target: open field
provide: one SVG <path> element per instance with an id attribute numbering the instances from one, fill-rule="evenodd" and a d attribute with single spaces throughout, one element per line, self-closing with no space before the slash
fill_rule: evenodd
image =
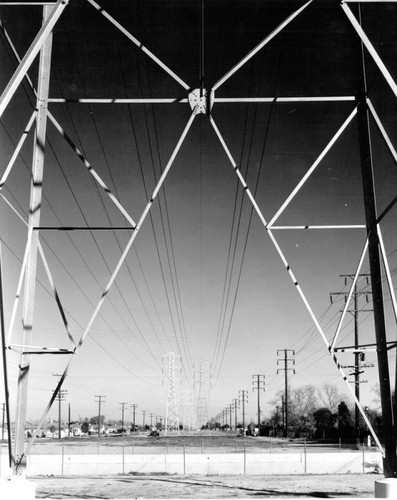
<path id="1" fill-rule="evenodd" d="M 357 445 L 350 443 L 337 441 L 333 443 L 326 443 L 319 441 L 305 441 L 301 439 L 293 439 L 287 440 L 282 438 L 241 436 L 234 433 L 210 432 L 162 435 L 159 437 L 149 437 L 146 433 L 127 435 L 116 435 L 96 437 L 92 436 L 59 439 L 37 438 L 31 450 L 32 455 L 41 454 L 49 455 L 62 453 L 62 446 L 70 454 L 118 454 L 123 447 L 126 453 L 135 453 L 139 454 L 150 453 L 182 453 L 183 451 L 197 453 L 236 453 L 245 450 L 250 453 L 295 452 L 302 452 L 305 448 L 311 452 L 332 451 L 339 452 L 357 450 Z M 3 443 L 3 453 L 6 453 L 5 443 Z"/>
<path id="2" fill-rule="evenodd" d="M 232 434 L 202 432 L 195 434 L 159 436 L 153 439 L 146 434 L 103 437 L 90 436 L 58 440 L 39 437 L 32 448 L 32 460 L 52 460 L 51 465 L 63 454 L 65 455 L 65 472 L 49 472 L 45 475 L 40 472 L 27 475 L 36 484 L 36 498 L 108 498 L 220 498 L 257 496 L 262 497 L 298 497 L 302 498 L 317 497 L 350 497 L 354 498 L 373 497 L 375 480 L 381 479 L 383 475 L 370 473 L 322 474 L 302 474 L 303 469 L 294 474 L 282 470 L 282 455 L 292 458 L 300 454 L 302 458 L 307 453 L 308 463 L 322 463 L 330 452 L 337 464 L 343 463 L 343 457 L 354 451 L 361 461 L 362 453 L 370 454 L 370 449 L 357 450 L 357 446 L 341 442 L 331 443 L 263 437 L 245 437 Z M 263 474 L 244 472 L 234 473 L 227 466 L 222 473 L 206 474 L 191 469 L 189 464 L 194 457 L 219 457 L 223 454 L 230 457 L 230 467 L 233 460 L 239 460 L 247 453 L 247 466 L 249 470 L 254 462 L 260 464 L 265 453 L 267 457 Z M 186 473 L 144 472 L 144 466 L 140 464 L 140 472 L 132 472 L 127 468 L 127 456 L 135 455 L 137 460 L 144 462 L 151 455 L 169 455 L 170 463 L 182 454 L 188 457 Z M 68 456 L 83 459 L 88 468 L 100 457 L 120 455 L 122 450 L 123 469 L 111 474 L 111 469 L 105 466 L 104 472 L 87 474 L 83 470 L 80 475 L 68 476 Z M 6 454 L 6 444 L 2 442 L 2 456 Z M 358 472 L 352 468 L 349 472 Z M 124 472 L 124 455 L 126 466 Z"/>

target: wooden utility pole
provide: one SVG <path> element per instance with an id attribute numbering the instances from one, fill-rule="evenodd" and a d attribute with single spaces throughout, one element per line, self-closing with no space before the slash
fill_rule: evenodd
<path id="1" fill-rule="evenodd" d="M 230 426 L 230 432 L 232 429 L 232 416 L 233 408 L 233 404 L 229 404 L 228 406 L 229 410 L 229 414 Z"/>
<path id="2" fill-rule="evenodd" d="M 373 309 L 364 308 L 362 309 L 359 308 L 359 300 L 360 296 L 364 296 L 367 304 L 369 301 L 369 296 L 372 296 L 372 292 L 359 289 L 358 284 L 360 280 L 365 279 L 366 285 L 370 285 L 370 274 L 366 273 L 356 275 L 354 274 L 344 274 L 339 276 L 345 279 L 345 285 L 347 285 L 349 279 L 352 283 L 355 279 L 353 294 L 352 292 L 353 302 L 353 309 L 346 310 L 354 316 L 354 366 L 348 365 L 341 366 L 344 368 L 351 368 L 354 370 L 350 375 L 354 375 L 355 395 L 358 401 L 360 401 L 360 384 L 367 381 L 360 380 L 360 376 L 363 372 L 362 368 L 374 366 L 373 365 L 363 364 L 364 358 L 364 352 L 360 347 L 358 321 L 358 316 L 360 312 L 372 312 Z M 359 408 L 355 404 L 355 438 L 358 440 L 360 436 L 360 413 Z M 330 299 L 332 304 L 334 297 L 343 296 L 346 302 L 350 292 L 331 292 Z"/>
<path id="3" fill-rule="evenodd" d="M 257 374 L 252 376 L 253 380 L 252 382 L 253 386 L 253 387 L 252 391 L 257 390 L 257 405 L 258 425 L 258 431 L 260 434 L 260 416 L 261 412 L 260 407 L 260 390 L 265 391 L 265 375 L 264 375 Z"/>
<path id="4" fill-rule="evenodd" d="M 68 404 L 68 437 L 72 436 L 71 435 L 71 407 L 69 402 Z"/>
<path id="5" fill-rule="evenodd" d="M 123 434 L 124 430 L 124 419 L 125 405 L 129 403 L 126 402 L 122 402 L 118 403 L 121 405 L 121 411 L 122 415 L 121 422 L 121 431 Z"/>
<path id="6" fill-rule="evenodd" d="M 132 404 L 131 406 L 133 411 L 132 414 L 132 420 L 133 430 L 135 433 L 136 427 L 135 429 L 136 423 L 136 410 L 138 406 L 138 404 Z"/>
<path id="7" fill-rule="evenodd" d="M 281 405 L 282 419 L 282 423 L 283 435 L 285 435 L 285 402 L 284 395 L 282 395 L 281 398 Z"/>
<path id="8" fill-rule="evenodd" d="M 237 408 L 239 405 L 239 400 L 240 399 L 237 398 L 233 399 L 234 406 L 235 420 L 235 429 L 237 429 L 238 421 L 238 415 Z"/>
<path id="9" fill-rule="evenodd" d="M 292 362 L 293 365 L 295 365 L 295 360 L 292 358 L 288 358 L 288 353 L 292 353 L 292 356 L 295 356 L 295 351 L 288 349 L 284 349 L 282 350 L 277 350 L 277 356 L 280 353 L 284 353 L 284 357 L 277 360 L 277 365 L 279 365 L 279 362 L 283 363 L 284 367 L 277 370 L 277 375 L 280 371 L 284 371 L 285 375 L 285 391 L 284 402 L 285 410 L 284 408 L 285 420 L 284 433 L 284 437 L 288 437 L 289 424 L 288 417 L 288 371 L 292 371 L 295 375 L 295 369 L 289 368 L 287 363 Z"/>
<path id="10" fill-rule="evenodd" d="M 98 402 L 98 440 L 100 437 L 100 430 L 101 412 L 101 404 L 105 402 L 104 398 L 107 396 L 101 395 L 96 395 L 95 398 L 96 398 L 96 402 Z"/>
<path id="11" fill-rule="evenodd" d="M 246 390 L 239 390 L 239 399 L 242 403 L 242 421 L 243 431 L 245 435 L 245 403 L 248 403 L 248 391 Z"/>
<path id="12" fill-rule="evenodd" d="M 67 393 L 67 390 L 64 390 L 60 389 L 56 397 L 56 399 L 58 402 L 58 438 L 61 439 L 61 405 L 62 401 L 65 401 Z"/>

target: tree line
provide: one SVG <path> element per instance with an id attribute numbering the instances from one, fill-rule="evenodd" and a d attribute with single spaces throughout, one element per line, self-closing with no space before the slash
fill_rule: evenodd
<path id="1" fill-rule="evenodd" d="M 272 402 L 274 406 L 270 418 L 263 422 L 271 435 L 282 435 L 290 437 L 305 437 L 317 439 L 323 439 L 339 437 L 343 438 L 362 439 L 369 434 L 368 428 L 360 414 L 358 414 L 356 426 L 355 405 L 348 405 L 349 398 L 340 392 L 335 384 L 325 383 L 320 389 L 311 384 L 289 390 L 289 396 L 287 405 L 285 405 L 283 392 L 280 391 Z M 375 409 L 365 407 L 365 412 L 376 433 L 382 436 L 382 421 L 381 414 Z M 288 429 L 285 428 L 286 412 L 288 412 Z"/>
<path id="2" fill-rule="evenodd" d="M 356 419 L 355 414 L 356 410 L 354 404 L 349 403 L 350 398 L 339 391 L 336 385 L 327 382 L 319 388 L 311 384 L 304 385 L 297 388 L 288 387 L 288 399 L 286 403 L 284 391 L 279 391 L 271 403 L 273 407 L 268 418 L 262 418 L 259 431 L 257 422 L 251 421 L 244 432 L 253 433 L 258 431 L 262 435 L 295 438 L 322 439 L 329 439 L 340 438 L 363 441 L 370 431 L 359 413 Z M 379 438 L 383 436 L 383 426 L 381 414 L 377 409 L 365 407 L 365 413 Z M 213 421 L 207 425 L 220 429 L 229 430 L 230 424 L 226 422 L 217 422 Z M 241 429 L 242 425 L 239 421 L 236 429 Z"/>

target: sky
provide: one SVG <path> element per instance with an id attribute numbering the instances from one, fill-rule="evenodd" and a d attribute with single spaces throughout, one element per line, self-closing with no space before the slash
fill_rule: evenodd
<path id="1" fill-rule="evenodd" d="M 335 384 L 343 394 L 349 394 L 283 263 L 245 193 L 207 115 L 199 114 L 194 120 L 161 189 L 83 345 L 71 362 L 69 374 L 64 384 L 73 419 L 96 415 L 96 395 L 106 396 L 103 411 L 107 418 L 119 418 L 122 402 L 138 404 L 138 410 L 165 416 L 169 370 L 168 353 L 175 352 L 175 381 L 181 419 L 183 415 L 183 391 L 198 390 L 201 371 L 209 417 L 214 417 L 244 390 L 248 390 L 247 416 L 256 419 L 256 395 L 252 391 L 252 375 L 265 374 L 266 390 L 261 396 L 264 417 L 269 415 L 284 385 L 278 350 L 294 349 L 295 374 L 289 373 L 291 386 Z M 144 2 L 100 1 L 101 6 L 193 89 L 199 87 L 201 73 L 207 90 L 304 2 L 297 1 L 204 1 L 204 33 L 200 32 L 200 2 L 196 1 Z M 354 102 L 215 103 L 210 113 L 267 221 L 271 219 L 353 110 Z M 137 222 L 192 113 L 189 104 L 86 104 L 70 102 L 49 104 L 50 111 L 133 219 Z M 314 2 L 265 47 L 215 91 L 215 98 L 316 96 L 354 96 L 360 62 L 359 43 L 338 2 Z M 86 98 L 186 98 L 189 92 L 107 21 L 86 0 L 71 1 L 55 27 L 49 97 L 75 100 Z M 80 338 L 132 233 L 120 229 L 113 231 L 41 231 L 40 239 L 76 343 Z M 343 305 L 343 295 L 331 305 L 329 293 L 349 291 L 341 275 L 355 272 L 365 240 L 364 229 L 282 230 L 272 232 L 328 339 L 332 339 Z M 364 225 L 357 125 L 354 118 L 325 158 L 281 216 L 278 225 Z M 98 185 L 58 131 L 48 123 L 41 226 L 127 227 L 126 220 Z M 26 228 L 2 199 L 0 222 L 3 259 L 4 315 L 8 329 L 26 241 Z M 35 302 L 34 345 L 71 348 L 43 268 L 39 262 Z M 69 356 L 31 356 L 28 419 L 39 419 Z M 366 4 L 362 9 L 363 26 L 392 74 L 396 75 L 395 58 L 395 6 Z M 33 94 L 24 81 L 0 121 L 1 168 L 3 172 L 32 113 Z M 0 17 L 17 50 L 23 55 L 40 27 L 41 7 L 0 6 Z M 378 211 L 382 211 L 394 197 L 397 179 L 394 162 L 376 127 L 371 126 Z M 30 133 L 1 193 L 27 218 L 33 137 Z M 373 63 L 367 56 L 369 95 L 392 141 L 397 139 L 394 96 Z M 375 342 L 371 304 L 361 297 L 359 319 L 360 342 Z M 381 224 L 391 271 L 396 269 L 394 208 Z M 376 407 L 377 366 L 365 370 L 361 387 L 363 405 Z M 0 86 L 4 89 L 16 66 L 2 33 Z M 12 412 L 14 416 L 18 354 L 10 352 L 8 358 Z M 348 314 L 338 342 L 340 346 L 353 345 L 353 316 Z M 385 305 L 391 340 L 396 338 L 389 291 L 385 285 Z M 21 303 L 12 340 L 21 343 Z M 36 60 L 29 73 L 36 85 L 38 64 Z M 342 364 L 353 364 L 352 354 L 340 355 Z M 376 364 L 375 353 L 369 353 L 366 362 Z M 368 272 L 369 264 L 365 258 L 361 272 Z M 368 291 L 365 280 L 359 288 Z M 55 407 L 48 416 L 56 418 Z M 202 39 L 204 58 L 200 61 Z"/>

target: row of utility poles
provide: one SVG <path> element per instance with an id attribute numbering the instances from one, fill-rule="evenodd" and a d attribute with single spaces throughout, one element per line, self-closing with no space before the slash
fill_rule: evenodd
<path id="1" fill-rule="evenodd" d="M 234 428 L 236 429 L 238 425 L 238 409 L 242 408 L 242 424 L 243 432 L 245 432 L 246 423 L 245 404 L 248 403 L 248 390 L 238 390 L 238 397 L 233 399 L 231 403 L 218 414 L 216 418 L 222 419 L 222 426 L 229 425 L 230 430 L 232 427 L 232 417 L 234 413 Z M 258 429 L 259 431 L 261 418 L 260 399 L 260 395 L 261 391 L 265 391 L 265 375 L 261 374 L 252 375 L 252 390 L 257 392 L 257 421 Z"/>
<path id="2" fill-rule="evenodd" d="M 360 295 L 365 297 L 368 304 L 371 292 L 358 289 L 357 281 L 361 278 L 365 278 L 368 286 L 369 274 L 360 274 L 356 279 L 352 295 L 354 303 L 353 309 L 346 310 L 354 316 L 354 345 L 351 349 L 354 353 L 355 361 L 354 365 L 345 365 L 344 368 L 352 368 L 353 372 L 349 375 L 354 376 L 355 392 L 356 397 L 360 401 L 360 384 L 367 381 L 359 379 L 363 372 L 362 368 L 374 366 L 364 363 L 364 353 L 359 344 L 358 313 L 369 312 L 373 309 L 359 308 L 358 303 Z M 289 395 L 288 372 L 292 371 L 295 375 L 295 369 L 291 367 L 295 365 L 295 351 L 291 349 L 277 350 L 277 356 L 282 356 L 276 360 L 279 367 L 276 373 L 284 372 L 284 393 L 281 406 L 283 433 L 284 437 L 288 437 L 289 425 Z M 238 410 L 242 404 L 242 426 L 245 430 L 245 405 L 248 401 L 248 390 L 239 390 L 238 395 L 218 416 L 222 418 L 223 427 L 227 424 L 232 428 L 232 417 L 234 413 L 234 427 L 237 428 L 238 422 Z M 265 391 L 265 374 L 254 374 L 252 378 L 252 390 L 257 392 L 257 424 L 259 430 L 261 420 L 260 397 L 261 391 Z M 61 389 L 56 397 L 59 404 L 59 422 L 58 433 L 61 438 L 61 402 L 65 400 L 67 391 Z M 100 432 L 101 412 L 101 405 L 106 402 L 104 395 L 95 395 L 98 406 L 98 436 Z M 355 433 L 358 438 L 360 423 L 360 415 L 356 406 L 355 413 Z M 136 412 L 138 405 L 134 403 L 130 407 L 132 411 L 132 427 L 136 428 Z M 348 292 L 331 292 L 330 297 L 332 303 L 335 297 L 343 296 L 347 300 Z M 121 408 L 121 426 L 124 430 L 124 419 L 126 402 L 120 402 Z M 157 427 L 159 418 L 162 425 L 162 418 L 150 412 L 150 427 L 153 427 L 153 417 L 155 417 Z M 354 279 L 354 274 L 341 275 L 345 280 L 345 285 Z M 142 426 L 145 427 L 147 411 L 142 409 Z M 69 434 L 70 432 L 70 403 L 69 405 Z M 278 413 L 279 407 L 276 407 L 278 423 Z M 350 348 L 342 348 L 346 351 Z"/>
<path id="3" fill-rule="evenodd" d="M 61 403 L 66 400 L 67 390 L 60 389 L 55 399 L 58 401 L 58 434 L 59 440 L 61 437 Z M 102 404 L 106 402 L 106 395 L 95 395 L 95 402 L 98 403 L 98 437 L 100 436 L 101 416 Z M 138 404 L 134 403 L 129 407 L 132 409 L 132 425 L 135 431 L 136 423 L 136 411 L 138 407 Z M 124 429 L 124 424 L 125 406 L 130 403 L 124 402 L 120 402 L 121 408 L 121 428 Z M 150 427 L 154 426 L 153 425 L 153 417 L 157 418 L 156 419 L 156 427 L 159 419 L 161 427 L 163 418 L 153 414 L 154 413 L 150 413 Z M 68 406 L 68 434 L 70 437 L 71 431 L 70 408 L 70 403 Z M 142 410 L 143 421 L 142 426 L 145 427 L 145 419 L 147 412 L 146 410 Z M 54 374 L 52 375 L 59 378 L 62 376 L 59 374 Z M 4 424 L 3 427 L 4 430 Z"/>
<path id="4" fill-rule="evenodd" d="M 369 274 L 360 274 L 356 276 L 352 274 L 344 274 L 339 276 L 345 280 L 345 286 L 354 281 L 354 289 L 351 295 L 353 299 L 353 308 L 346 311 L 354 316 L 354 345 L 350 347 L 338 348 L 344 351 L 352 351 L 354 355 L 354 365 L 344 365 L 343 368 L 350 368 L 354 371 L 349 375 L 354 377 L 355 393 L 358 401 L 360 401 L 360 384 L 368 382 L 359 377 L 364 373 L 363 368 L 372 367 L 374 364 L 365 364 L 365 349 L 361 348 L 359 338 L 358 317 L 360 313 L 374 311 L 366 307 L 359 307 L 359 297 L 365 297 L 367 305 L 373 293 L 359 286 L 365 278 L 365 285 L 369 286 Z M 295 369 L 291 367 L 295 365 L 295 351 L 291 349 L 277 350 L 277 356 L 282 356 L 276 360 L 279 367 L 276 373 L 284 372 L 284 379 L 285 387 L 281 407 L 283 433 L 284 437 L 288 437 L 289 425 L 289 395 L 288 372 L 292 371 L 295 375 Z M 238 390 L 238 396 L 217 416 L 222 417 L 223 426 L 227 424 L 232 428 L 232 417 L 234 413 L 234 427 L 237 428 L 238 422 L 238 409 L 242 408 L 242 426 L 245 430 L 245 405 L 248 401 L 248 390 Z M 259 430 L 261 420 L 260 393 L 265 390 L 265 374 L 254 374 L 252 378 L 252 390 L 257 392 L 257 424 Z M 61 403 L 66 400 L 67 390 L 60 389 L 56 398 L 58 402 L 58 437 L 61 438 Z M 104 395 L 96 395 L 95 400 L 98 404 L 98 437 L 100 434 L 101 410 L 102 404 L 106 402 Z M 336 298 L 343 297 L 346 303 L 349 292 L 330 292 L 330 299 L 332 304 Z M 359 438 L 360 418 L 360 413 L 356 405 L 355 412 L 355 435 Z M 136 429 L 136 412 L 139 404 L 133 403 L 130 407 L 132 411 L 132 427 Z M 125 408 L 129 403 L 120 401 L 121 411 L 121 428 L 124 429 Z M 155 417 L 155 425 L 162 424 L 162 417 L 149 412 L 151 428 L 153 424 L 153 417 Z M 3 402 L 2 407 L 2 439 L 4 439 L 4 422 L 5 406 Z M 68 408 L 68 424 L 69 436 L 71 431 L 70 408 L 70 402 Z M 147 411 L 142 409 L 142 426 L 145 427 Z M 278 417 L 279 405 L 276 409 L 278 426 Z M 52 376 L 60 377 L 59 373 Z"/>
<path id="5" fill-rule="evenodd" d="M 240 402 L 242 405 L 242 426 L 245 430 L 245 405 L 248 401 L 248 390 L 239 390 L 238 394 L 238 398 L 233 399 L 231 403 L 224 408 L 218 416 L 222 418 L 222 425 L 224 428 L 227 424 L 231 430 L 233 428 L 232 421 L 233 412 L 234 414 L 234 428 L 236 429 L 238 425 L 238 413 L 237 409 L 240 408 Z"/>
<path id="6" fill-rule="evenodd" d="M 146 425 L 146 417 L 148 413 L 150 420 L 150 427 L 153 427 L 153 419 L 155 419 L 156 428 L 159 423 L 162 428 L 163 417 L 150 413 L 146 410 L 141 410 L 142 416 L 142 427 L 144 428 Z M 98 438 L 100 434 L 101 410 L 102 404 L 107 401 L 103 398 L 107 397 L 103 395 L 96 395 L 95 397 L 98 404 Z M 132 427 L 135 431 L 136 425 L 136 415 L 138 404 L 134 403 L 130 405 L 130 409 L 132 409 L 132 422 L 131 420 Z M 121 429 L 124 430 L 125 414 L 125 407 L 130 403 L 126 402 L 120 402 L 121 410 Z"/>
<path id="7" fill-rule="evenodd" d="M 60 389 L 56 397 L 56 401 L 58 401 L 58 437 L 61 438 L 62 405 L 62 402 L 66 401 L 67 390 Z M 145 410 L 142 410 L 142 426 L 145 427 L 146 423 L 146 416 L 149 412 L 150 422 L 150 427 L 153 427 L 153 419 L 155 419 L 155 425 L 157 426 L 159 422 L 162 427 L 163 417 L 156 415 Z M 106 395 L 95 395 L 95 402 L 98 403 L 98 438 L 100 434 L 102 411 L 102 406 L 106 401 Z M 121 408 L 121 428 L 124 430 L 126 405 L 130 403 L 124 402 L 120 402 Z M 139 405 L 134 403 L 129 406 L 132 410 L 132 427 L 136 429 L 136 412 Z M 4 439 L 5 409 L 5 403 L 2 403 L 2 433 L 1 438 Z M 68 407 L 68 434 L 70 437 L 71 431 L 71 407 L 69 402 Z M 53 376 L 60 376 L 57 374 L 53 374 Z"/>
<path id="8" fill-rule="evenodd" d="M 373 367 L 373 364 L 365 364 L 365 348 L 361 347 L 359 342 L 358 315 L 363 312 L 368 313 L 374 310 L 367 307 L 359 308 L 358 302 L 360 296 L 364 296 L 366 300 L 366 304 L 370 302 L 369 298 L 373 293 L 364 289 L 359 289 L 357 284 L 360 279 L 364 278 L 368 287 L 370 274 L 359 274 L 356 278 L 354 274 L 346 274 L 341 276 L 345 281 L 345 285 L 355 280 L 354 289 L 352 295 L 354 304 L 352 309 L 346 310 L 354 316 L 354 346 L 339 348 L 344 351 L 353 351 L 355 360 L 354 365 L 345 365 L 344 368 L 350 368 L 354 369 L 350 376 L 354 376 L 355 392 L 358 401 L 360 401 L 360 384 L 368 382 L 365 380 L 361 380 L 360 375 L 364 373 L 363 368 Z M 277 369 L 277 374 L 284 371 L 284 393 L 281 406 L 283 433 L 284 437 L 288 437 L 289 431 L 289 393 L 288 372 L 296 373 L 293 367 L 295 364 L 295 351 L 291 349 L 277 350 L 277 356 L 282 356 L 277 361 L 277 365 L 282 367 Z M 237 403 L 239 407 L 240 401 L 247 401 L 245 395 L 248 391 L 239 391 L 239 399 L 233 399 L 232 404 L 228 405 L 222 412 L 223 424 L 227 423 L 227 417 L 230 416 L 230 427 L 232 427 L 231 420 L 233 408 L 235 415 L 235 428 L 237 425 Z M 260 391 L 265 389 L 265 375 L 256 374 L 252 376 L 253 390 L 257 390 L 258 396 L 258 430 L 260 427 Z M 356 405 L 355 412 L 355 435 L 359 438 L 360 418 L 360 414 Z M 330 294 L 331 304 L 335 297 L 343 296 L 346 302 L 349 294 L 346 292 L 333 292 Z M 280 406 L 276 406 L 276 425 L 278 425 L 279 418 L 278 414 Z M 243 405 L 243 427 L 245 428 L 244 404 Z"/>

